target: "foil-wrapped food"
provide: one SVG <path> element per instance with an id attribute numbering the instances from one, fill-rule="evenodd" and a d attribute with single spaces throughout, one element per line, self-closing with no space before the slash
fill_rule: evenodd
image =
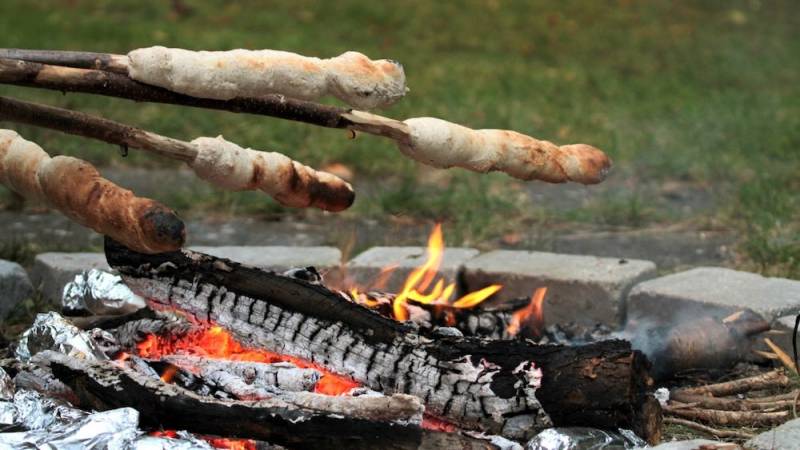
<path id="1" fill-rule="evenodd" d="M 647 443 L 630 431 L 621 429 L 615 432 L 585 427 L 557 427 L 544 430 L 526 443 L 525 450 L 626 450 L 646 447 Z"/>
<path id="2" fill-rule="evenodd" d="M 23 333 L 16 348 L 15 353 L 18 360 L 22 362 L 29 362 L 34 355 L 43 350 L 52 350 L 74 357 L 88 359 L 109 359 L 106 355 L 91 334 L 80 330 L 56 312 L 38 314 L 32 326 Z M 110 340 L 114 337 L 103 335 L 103 340 Z M 104 334 L 99 329 L 97 333 Z"/>
<path id="3" fill-rule="evenodd" d="M 119 275 L 96 269 L 90 269 L 80 273 L 64 287 L 62 299 L 62 307 L 65 312 L 71 313 L 83 313 L 87 312 L 94 315 L 119 315 L 132 313 L 146 306 L 145 300 L 131 291 Z"/>

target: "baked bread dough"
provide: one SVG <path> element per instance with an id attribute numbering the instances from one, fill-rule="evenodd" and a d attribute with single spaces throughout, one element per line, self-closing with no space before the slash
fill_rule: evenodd
<path id="1" fill-rule="evenodd" d="M 101 176 L 95 167 L 86 161 L 66 156 L 51 157 L 35 143 L 25 140 L 12 130 L 0 130 L 0 181 L 19 194 L 29 199 L 43 201 L 73 220 L 102 234 L 107 235 L 133 250 L 143 253 L 160 253 L 180 249 L 185 239 L 185 229 L 183 223 L 172 210 L 154 200 L 138 197 Z"/>
<path id="2" fill-rule="evenodd" d="M 215 138 L 201 137 L 192 141 L 198 151 L 197 157 L 190 165 L 199 177 L 221 188 L 234 191 L 259 189 L 267 193 L 285 206 L 298 207 L 314 206 L 330 211 L 340 211 L 349 207 L 355 198 L 350 184 L 330 173 L 315 170 L 278 153 L 260 151 L 241 147 L 219 136 Z"/>
<path id="3" fill-rule="evenodd" d="M 408 119 L 403 122 L 408 128 L 408 140 L 398 140 L 398 148 L 403 154 L 422 163 L 439 168 L 459 167 L 478 172 L 501 171 L 521 180 L 541 180 L 556 183 L 571 181 L 587 184 L 599 183 L 604 179 L 611 165 L 609 158 L 597 148 L 583 144 L 558 146 L 548 141 L 539 140 L 513 131 L 488 129 L 476 130 L 436 118 L 423 117 Z"/>
<path id="4" fill-rule="evenodd" d="M 133 50 L 129 54 L 129 76 L 137 81 L 165 88 L 172 91 L 197 97 L 224 100 L 240 97 L 256 97 L 268 94 L 282 94 L 290 97 L 307 100 L 317 100 L 324 96 L 331 95 L 356 108 L 369 109 L 389 106 L 404 96 L 407 90 L 403 68 L 399 63 L 389 60 L 371 60 L 363 54 L 351 51 L 329 59 L 302 56 L 295 53 L 273 50 L 192 51 L 188 50 L 157 46 Z"/>

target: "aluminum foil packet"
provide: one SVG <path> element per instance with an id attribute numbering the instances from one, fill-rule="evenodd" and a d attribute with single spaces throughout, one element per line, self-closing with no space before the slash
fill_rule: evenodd
<path id="1" fill-rule="evenodd" d="M 38 314 L 32 326 L 24 332 L 16 348 L 15 353 L 17 359 L 22 362 L 29 362 L 34 355 L 43 350 L 53 350 L 72 357 L 88 359 L 108 359 L 108 357 L 101 349 L 90 334 L 79 329 L 57 313 L 52 312 Z"/>
<path id="2" fill-rule="evenodd" d="M 0 400 L 5 401 L 9 401 L 13 399 L 15 391 L 14 383 L 12 379 L 3 368 L 0 368 Z"/>
<path id="3" fill-rule="evenodd" d="M 539 433 L 526 443 L 525 450 L 629 450 L 646 447 L 647 443 L 635 435 L 632 431 L 620 429 L 616 432 L 584 427 L 559 427 L 547 429 Z"/>
<path id="4" fill-rule="evenodd" d="M 62 306 L 64 311 L 75 312 L 88 312 L 95 315 L 120 315 L 134 312 L 146 306 L 145 300 L 131 291 L 119 275 L 96 269 L 90 269 L 82 272 L 75 276 L 74 280 L 65 285 L 62 297 Z"/>

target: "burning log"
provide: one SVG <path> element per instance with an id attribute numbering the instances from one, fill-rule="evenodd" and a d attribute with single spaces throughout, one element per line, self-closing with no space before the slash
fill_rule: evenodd
<path id="1" fill-rule="evenodd" d="M 50 352 L 46 358 L 54 375 L 74 389 L 79 398 L 81 406 L 98 410 L 107 410 L 122 407 L 133 407 L 139 411 L 142 424 L 155 428 L 180 429 L 222 436 L 252 438 L 300 448 L 326 448 L 345 445 L 349 448 L 417 448 L 421 435 L 422 406 L 415 397 L 404 395 L 373 397 L 335 397 L 306 393 L 293 404 L 278 397 L 250 402 L 220 400 L 199 395 L 178 385 L 166 383 L 158 378 L 148 377 L 110 361 L 85 361 Z"/>
<path id="2" fill-rule="evenodd" d="M 646 359 L 623 341 L 608 341 L 578 347 L 538 346 L 529 341 L 494 341 L 460 337 L 443 337 L 385 317 L 318 285 L 190 251 L 150 255 L 135 253 L 108 239 L 105 252 L 110 265 L 118 270 L 134 291 L 150 300 L 151 307 L 177 309 L 202 322 L 211 322 L 226 328 L 245 344 L 307 360 L 385 394 L 408 393 L 423 399 L 427 413 L 467 428 L 523 440 L 552 423 L 559 426 L 578 425 L 606 428 L 629 427 L 652 443 L 659 440 L 661 415 L 656 400 L 645 394 L 650 385 Z"/>
<path id="3" fill-rule="evenodd" d="M 198 177 L 222 189 L 235 191 L 260 190 L 268 194 L 285 206 L 296 207 L 314 206 L 328 211 L 340 211 L 349 207 L 354 201 L 353 189 L 348 183 L 329 173 L 315 170 L 276 152 L 266 152 L 242 148 L 219 137 L 215 138 L 198 138 L 191 142 L 185 142 L 131 126 L 83 113 L 9 98 L 0 97 L 0 119 L 46 127 L 68 133 L 101 140 L 127 148 L 138 148 L 187 163 L 195 172 Z"/>
<path id="4" fill-rule="evenodd" d="M 559 145 L 508 130 L 475 130 L 436 118 L 424 117 L 401 121 L 361 111 L 333 107 L 289 98 L 276 94 L 253 97 L 237 97 L 226 100 L 209 99 L 188 96 L 138 82 L 123 74 L 98 70 L 56 66 L 4 58 L 0 58 L 0 83 L 58 90 L 64 92 L 81 92 L 119 97 L 137 101 L 149 101 L 273 116 L 334 128 L 346 128 L 393 139 L 401 153 L 421 163 L 440 168 L 459 167 L 476 172 L 501 171 L 521 180 L 541 180 L 554 183 L 571 181 L 586 184 L 595 184 L 604 180 L 611 166 L 611 161 L 601 150 L 585 144 Z M 64 64 L 72 62 L 81 67 L 88 65 L 66 57 Z"/>

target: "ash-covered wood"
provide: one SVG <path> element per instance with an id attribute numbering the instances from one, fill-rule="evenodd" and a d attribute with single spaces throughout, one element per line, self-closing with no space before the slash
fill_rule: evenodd
<path id="1" fill-rule="evenodd" d="M 139 255 L 107 239 L 106 253 L 109 264 L 121 272 L 132 289 L 151 301 L 152 306 L 176 308 L 202 321 L 211 321 L 226 328 L 247 345 L 302 358 L 352 378 L 370 388 L 385 393 L 409 393 L 422 399 L 429 413 L 467 428 L 524 440 L 551 423 L 545 412 L 549 413 L 555 425 L 575 425 L 631 428 L 651 442 L 659 439 L 661 414 L 656 401 L 645 394 L 650 382 L 646 359 L 623 341 L 610 341 L 578 347 L 538 346 L 529 341 L 493 341 L 460 337 L 442 337 L 381 316 L 320 286 L 186 250 L 156 255 Z"/>
<path id="2" fill-rule="evenodd" d="M 247 385 L 259 388 L 272 388 L 290 392 L 313 391 L 321 376 L 319 371 L 309 368 L 300 368 L 289 362 L 269 363 L 215 359 L 188 355 L 172 355 L 162 358 L 162 360 L 193 373 L 205 379 L 220 381 L 221 377 L 235 376 Z"/>
<path id="3" fill-rule="evenodd" d="M 148 377 L 109 361 L 89 361 L 70 358 L 54 352 L 48 352 L 47 359 L 54 374 L 75 390 L 79 397 L 81 407 L 105 410 L 123 407 L 133 407 L 139 411 L 142 425 L 155 428 L 184 429 L 193 432 L 231 437 L 259 439 L 294 448 L 329 448 L 335 445 L 345 448 L 417 448 L 421 439 L 420 423 L 423 406 L 414 397 L 402 395 L 379 397 L 333 397 L 308 393 L 295 393 L 296 404 L 277 397 L 253 402 L 221 400 L 202 396 L 176 385 L 166 383 L 158 378 Z M 335 399 L 324 403 L 316 400 L 324 397 Z"/>
<path id="4" fill-rule="evenodd" d="M 192 324 L 177 318 L 170 319 L 162 318 L 142 318 L 144 319 L 133 320 L 122 324 L 115 328 L 110 330 L 116 338 L 118 344 L 122 350 L 130 351 L 135 348 L 137 343 L 141 342 L 147 335 L 156 334 L 167 334 L 178 336 L 185 334 L 192 329 Z"/>

